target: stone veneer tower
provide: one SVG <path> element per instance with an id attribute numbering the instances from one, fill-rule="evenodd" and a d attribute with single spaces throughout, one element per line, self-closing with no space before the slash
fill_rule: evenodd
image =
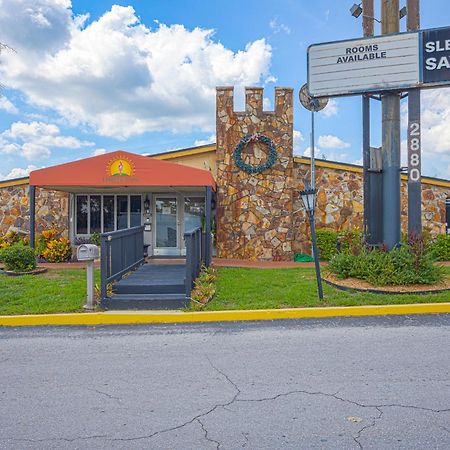
<path id="1" fill-rule="evenodd" d="M 292 228 L 293 198 L 293 88 L 275 88 L 275 111 L 263 111 L 263 89 L 255 87 L 245 89 L 246 99 L 246 112 L 234 112 L 233 87 L 218 87 L 216 99 L 217 165 L 218 204 L 217 211 L 217 249 L 219 257 L 258 260 L 292 260 L 292 248 L 293 232 Z M 233 157 L 233 152 L 240 139 L 248 133 L 261 133 L 272 139 L 277 151 L 277 159 L 272 167 L 260 174 L 249 174 L 236 166 Z M 267 158 L 267 147 L 258 143 L 249 145 L 242 153 L 242 157 L 245 162 L 255 165 L 259 164 Z"/>

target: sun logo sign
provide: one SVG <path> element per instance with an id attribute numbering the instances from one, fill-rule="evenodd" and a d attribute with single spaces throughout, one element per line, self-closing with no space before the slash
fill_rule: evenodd
<path id="1" fill-rule="evenodd" d="M 134 166 L 131 160 L 127 158 L 118 158 L 113 160 L 109 163 L 107 168 L 108 176 L 117 177 L 127 176 L 130 177 L 134 175 Z"/>

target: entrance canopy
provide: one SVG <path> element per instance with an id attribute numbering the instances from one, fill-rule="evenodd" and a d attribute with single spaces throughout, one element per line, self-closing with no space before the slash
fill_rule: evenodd
<path id="1" fill-rule="evenodd" d="M 154 187 L 174 186 L 181 187 L 211 187 L 215 190 L 215 182 L 211 173 L 206 170 L 188 167 L 180 164 L 163 161 L 152 158 L 123 151 L 116 151 L 107 154 L 91 157 L 30 172 L 30 186 L 36 186 L 51 189 L 72 192 L 84 187 L 107 188 L 113 188 Z"/>

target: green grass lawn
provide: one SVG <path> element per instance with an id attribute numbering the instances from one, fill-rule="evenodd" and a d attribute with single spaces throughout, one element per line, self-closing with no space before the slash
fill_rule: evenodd
<path id="1" fill-rule="evenodd" d="M 342 291 L 329 286 L 324 283 L 324 304 L 318 301 L 314 269 L 310 268 L 273 269 L 219 268 L 216 294 L 212 301 L 206 306 L 204 310 L 253 309 L 323 306 L 341 306 L 395 304 L 436 302 L 450 302 L 450 292 L 420 295 L 416 294 L 390 295 Z M 446 274 L 450 274 L 450 267 L 445 267 Z"/>
<path id="2" fill-rule="evenodd" d="M 340 291 L 324 284 L 325 303 L 320 303 L 317 298 L 315 277 L 313 268 L 275 269 L 218 268 L 217 292 L 213 300 L 206 306 L 205 310 L 249 309 L 328 306 L 373 305 L 394 303 L 398 304 L 407 303 L 442 302 L 450 301 L 450 292 L 445 292 L 436 294 L 418 295 L 386 295 Z M 86 274 L 84 269 L 52 270 L 44 274 L 33 276 L 11 277 L 0 274 L 0 315 L 69 312 L 80 312 L 86 300 Z M 96 283 L 99 284 L 99 270 L 96 270 Z M 450 267 L 445 267 L 446 273 L 450 275 Z"/>
<path id="3" fill-rule="evenodd" d="M 62 312 L 75 312 L 82 311 L 82 307 L 86 302 L 86 273 L 85 269 L 65 269 L 63 270 L 50 270 L 44 274 L 15 277 L 0 275 L 0 315 L 25 314 L 53 313 Z M 99 282 L 99 270 L 96 270 L 95 276 L 97 285 Z"/>

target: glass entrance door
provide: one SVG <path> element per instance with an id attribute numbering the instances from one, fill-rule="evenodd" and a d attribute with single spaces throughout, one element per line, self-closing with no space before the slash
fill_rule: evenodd
<path id="1" fill-rule="evenodd" d="M 179 224 L 177 207 L 178 203 L 176 197 L 155 196 L 154 201 L 155 215 L 154 254 L 157 255 L 179 255 L 180 251 L 178 239 L 179 233 Z"/>

